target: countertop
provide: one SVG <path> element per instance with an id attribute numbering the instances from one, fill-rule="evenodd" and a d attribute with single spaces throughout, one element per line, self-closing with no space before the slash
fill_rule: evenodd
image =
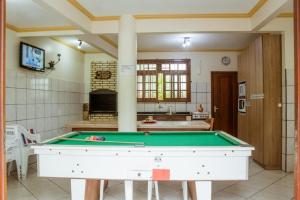
<path id="1" fill-rule="evenodd" d="M 210 124 L 202 120 L 194 120 L 190 121 L 156 121 L 156 123 L 152 123 L 150 124 L 139 121 L 137 122 L 137 126 L 138 130 L 152 130 L 150 129 L 157 130 L 171 129 L 174 130 L 176 129 L 181 130 L 188 129 L 195 130 L 207 130 L 210 128 Z M 84 130 L 85 129 L 89 130 L 94 129 L 116 129 L 118 128 L 117 121 L 77 121 L 75 122 L 69 123 L 65 125 L 66 128 L 73 129 L 80 129 Z"/>

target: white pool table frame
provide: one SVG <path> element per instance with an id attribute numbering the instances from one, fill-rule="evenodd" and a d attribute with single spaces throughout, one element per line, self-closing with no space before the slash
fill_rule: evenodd
<path id="1" fill-rule="evenodd" d="M 97 146 L 93 145 L 85 146 L 77 146 L 46 144 L 48 141 L 41 145 L 34 146 L 34 151 L 38 158 L 38 176 L 45 177 L 59 177 L 71 179 L 72 195 L 72 200 L 84 200 L 85 179 L 125 180 L 125 194 L 126 200 L 132 200 L 132 181 L 145 181 L 152 180 L 152 169 L 170 169 L 170 181 L 196 181 L 197 199 L 202 200 L 206 200 L 211 199 L 211 182 L 219 180 L 248 180 L 248 162 L 251 152 L 254 148 L 246 143 L 224 132 L 219 132 L 240 143 L 242 146 L 211 146 L 207 147 L 195 146 L 188 147 L 172 146 L 145 146 L 141 147 L 129 146 Z M 63 136 L 67 137 L 75 133 L 70 133 Z"/>

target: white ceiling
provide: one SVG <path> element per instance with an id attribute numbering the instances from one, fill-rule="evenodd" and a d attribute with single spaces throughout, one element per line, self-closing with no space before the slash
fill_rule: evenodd
<path id="1" fill-rule="evenodd" d="M 223 13 L 248 13 L 256 4 L 260 0 L 162 0 L 84 0 L 76 0 L 95 16 L 111 16 L 125 14 L 186 14 Z M 207 49 L 240 49 L 245 47 L 257 35 L 242 33 L 205 33 L 183 34 L 172 33 L 174 34 L 138 34 L 138 51 L 149 51 L 153 50 L 168 51 L 198 50 Z M 19 28 L 41 27 L 58 26 L 68 26 L 72 25 L 66 19 L 52 11 L 48 10 L 31 0 L 7 0 L 7 22 Z M 74 36 L 65 36 L 63 37 L 56 37 L 56 39 L 76 48 L 78 39 Z M 182 49 L 182 44 L 184 36 L 191 36 L 192 46 L 188 49 Z M 283 7 L 281 12 L 291 12 L 293 7 L 293 0 L 289 0 L 289 2 Z M 81 49 L 86 52 L 97 52 L 99 50 L 85 43 Z M 117 35 L 105 35 L 116 43 L 117 45 Z"/>
<path id="2" fill-rule="evenodd" d="M 118 16 L 124 14 L 135 14 L 139 15 L 144 14 L 178 14 L 221 13 L 248 13 L 256 4 L 260 0 L 193 0 L 130 0 L 76 0 L 84 7 L 95 16 Z"/>
<path id="3" fill-rule="evenodd" d="M 77 0 L 79 3 L 95 16 L 112 16 L 124 14 L 184 14 L 227 13 L 248 13 L 256 4 L 260 0 L 184 0 L 111 0 Z M 71 24 L 67 20 L 50 10 L 43 8 L 32 0 L 7 0 L 7 22 L 19 28 L 43 27 L 56 26 L 70 26 Z M 282 10 L 282 12 L 292 12 L 293 0 L 289 0 L 289 2 Z"/>
<path id="4" fill-rule="evenodd" d="M 293 0 L 289 0 L 288 3 L 287 2 L 281 10 L 281 12 L 285 13 L 289 12 L 293 12 Z"/>
<path id="5" fill-rule="evenodd" d="M 72 47 L 75 48 L 77 48 L 79 42 L 77 37 L 73 36 L 61 36 L 57 37 L 52 37 L 56 40 L 62 43 Z M 83 41 L 82 46 L 82 48 L 80 50 L 84 52 L 89 53 L 101 52 L 100 50 Z"/>
<path id="6" fill-rule="evenodd" d="M 65 19 L 57 15 L 57 14 L 46 9 L 42 7 L 36 3 L 31 0 L 6 0 L 7 2 L 7 21 L 8 23 L 18 27 L 18 28 L 35 27 L 61 26 L 70 25 Z"/>
<path id="7" fill-rule="evenodd" d="M 153 51 L 151 50 L 160 51 L 174 51 L 197 50 L 220 50 L 218 49 L 235 50 L 245 48 L 250 42 L 258 36 L 258 34 L 248 33 L 203 33 L 183 34 L 138 34 L 137 40 L 138 50 L 141 51 Z M 191 46 L 188 48 L 183 48 L 182 45 L 184 37 L 191 37 Z M 116 44 L 118 43 L 118 36 L 113 34 L 104 36 L 108 38 Z"/>

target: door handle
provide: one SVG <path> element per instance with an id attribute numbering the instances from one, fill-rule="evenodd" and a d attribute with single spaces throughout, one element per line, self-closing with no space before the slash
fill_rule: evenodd
<path id="1" fill-rule="evenodd" d="M 219 108 L 216 106 L 214 106 L 214 113 L 216 113 Z"/>

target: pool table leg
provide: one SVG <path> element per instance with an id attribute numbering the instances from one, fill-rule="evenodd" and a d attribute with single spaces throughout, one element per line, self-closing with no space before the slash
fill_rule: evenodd
<path id="1" fill-rule="evenodd" d="M 212 188 L 212 182 L 210 181 L 195 181 L 196 191 L 197 200 L 211 200 Z"/>
<path id="2" fill-rule="evenodd" d="M 86 180 L 84 179 L 71 179 L 71 199 L 74 200 L 84 200 L 85 194 L 85 190 Z"/>
<path id="3" fill-rule="evenodd" d="M 133 200 L 133 181 L 127 180 L 125 182 L 125 200 Z"/>

